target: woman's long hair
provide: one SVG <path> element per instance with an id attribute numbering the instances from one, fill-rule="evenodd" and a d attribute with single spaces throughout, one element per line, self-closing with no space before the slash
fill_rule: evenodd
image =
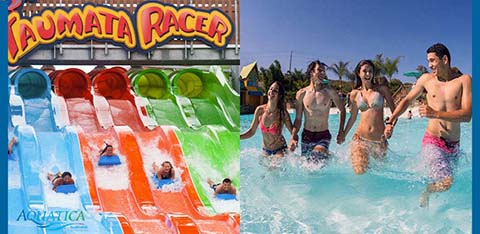
<path id="1" fill-rule="evenodd" d="M 355 87 L 353 88 L 357 89 L 361 87 L 362 85 L 362 81 L 359 75 L 361 67 L 366 64 L 370 65 L 372 67 L 374 76 L 375 76 L 376 72 L 376 69 L 374 63 L 370 60 L 361 60 L 357 65 L 354 71 L 355 78 L 356 80 Z M 375 77 L 372 77 L 372 84 L 375 85 L 377 84 Z"/>
<path id="2" fill-rule="evenodd" d="M 169 173 L 169 177 L 173 176 L 172 175 L 172 173 L 173 165 L 168 161 L 164 161 L 161 165 L 163 168 L 164 166 L 164 164 L 169 164 L 170 166 Z"/>
<path id="3" fill-rule="evenodd" d="M 280 81 L 276 81 L 272 83 L 272 85 L 277 83 L 279 92 L 278 93 L 278 99 L 277 106 L 276 106 L 279 111 L 280 115 L 279 117 L 280 123 L 279 127 L 283 126 L 283 113 L 285 112 L 286 108 L 285 98 L 286 94 L 285 89 L 281 82 Z"/>

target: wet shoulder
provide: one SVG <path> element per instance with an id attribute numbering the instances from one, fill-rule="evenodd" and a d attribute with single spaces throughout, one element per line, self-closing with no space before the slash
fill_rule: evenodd
<path id="1" fill-rule="evenodd" d="M 353 89 L 350 93 L 350 98 L 351 100 L 355 100 L 355 99 L 360 91 L 357 89 Z"/>
<path id="2" fill-rule="evenodd" d="M 420 76 L 416 83 L 419 84 L 425 83 L 427 82 L 436 80 L 434 76 L 432 75 L 434 74 L 429 73 L 425 73 L 421 76 Z"/>
<path id="3" fill-rule="evenodd" d="M 305 88 L 301 88 L 303 89 L 298 90 L 296 94 L 296 99 L 303 99 L 304 95 L 305 97 L 306 91 L 307 89 Z"/>
<path id="4" fill-rule="evenodd" d="M 263 104 L 259 106 L 258 105 L 255 111 L 255 115 L 257 116 L 263 114 L 266 104 Z"/>
<path id="5" fill-rule="evenodd" d="M 471 82 L 472 78 L 469 74 L 462 74 L 458 79 L 462 81 L 463 82 Z"/>

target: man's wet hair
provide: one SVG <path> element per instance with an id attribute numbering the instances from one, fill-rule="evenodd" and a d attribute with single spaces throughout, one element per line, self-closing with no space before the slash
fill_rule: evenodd
<path id="1" fill-rule="evenodd" d="M 61 176 L 63 178 L 65 178 L 65 176 L 69 176 L 72 177 L 72 174 L 70 172 L 66 171 L 67 172 L 63 172 Z"/>
<path id="2" fill-rule="evenodd" d="M 311 72 L 312 72 L 317 64 L 324 67 L 326 70 L 328 67 L 325 63 L 318 61 L 320 60 L 316 60 L 314 61 L 313 61 L 308 65 L 306 73 L 308 79 L 310 79 Z"/>
<path id="3" fill-rule="evenodd" d="M 229 178 L 225 178 L 222 182 L 223 183 L 231 183 L 232 182 Z"/>
<path id="4" fill-rule="evenodd" d="M 448 63 L 450 67 L 451 61 L 450 53 L 448 49 L 445 45 L 444 45 L 440 43 L 437 43 L 428 48 L 426 52 L 429 53 L 434 53 L 441 59 L 446 55 L 448 59 Z"/>

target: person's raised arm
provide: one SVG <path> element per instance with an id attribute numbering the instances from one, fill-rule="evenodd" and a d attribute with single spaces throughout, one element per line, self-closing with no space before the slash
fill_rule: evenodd
<path id="1" fill-rule="evenodd" d="M 355 100 L 356 95 L 358 95 L 358 92 L 354 90 L 351 92 L 349 96 L 350 108 L 350 116 L 346 125 L 345 128 L 344 133 L 346 137 L 348 134 L 355 122 L 358 114 L 358 108 L 356 103 Z"/>
<path id="2" fill-rule="evenodd" d="M 412 101 L 413 101 L 420 96 L 423 92 L 425 88 L 424 87 L 425 83 L 430 79 L 431 74 L 423 74 L 417 81 L 413 89 L 408 93 L 406 97 L 401 100 L 399 104 L 395 109 L 390 117 L 389 121 L 387 123 L 386 121 L 386 126 L 384 132 L 384 134 L 387 139 L 391 137 L 393 129 L 393 124 L 396 123 L 397 118 L 407 110 Z"/>
<path id="3" fill-rule="evenodd" d="M 13 146 L 17 143 L 16 137 L 14 136 L 13 136 L 8 145 L 8 153 L 11 154 L 13 150 Z"/>
<path id="4" fill-rule="evenodd" d="M 259 122 L 259 118 L 263 113 L 263 106 L 258 106 L 255 111 L 253 120 L 252 121 L 250 128 L 244 133 L 243 132 L 240 136 L 241 141 L 243 139 L 247 139 L 253 136 L 256 132 Z"/>
<path id="5" fill-rule="evenodd" d="M 338 133 L 337 138 L 337 144 L 341 144 L 345 140 L 344 129 L 346 114 L 345 106 L 343 104 L 338 95 L 333 89 L 329 88 L 328 91 L 330 97 L 339 110 L 340 112 L 340 121 Z"/>
<path id="6" fill-rule="evenodd" d="M 422 116 L 430 118 L 435 118 L 455 122 L 468 122 L 471 120 L 472 110 L 472 94 L 471 90 L 472 88 L 471 77 L 468 75 L 464 75 L 461 77 L 462 81 L 462 89 L 461 108 L 457 110 L 451 111 L 437 111 L 433 110 L 430 106 L 426 105 L 419 108 L 419 111 Z"/>
<path id="7" fill-rule="evenodd" d="M 424 87 L 425 82 L 429 79 L 430 79 L 430 74 L 424 74 L 419 78 L 414 87 L 407 95 L 404 99 L 401 100 L 399 104 L 395 109 L 391 116 L 389 121 L 390 123 L 394 123 L 400 115 L 401 115 L 407 110 L 409 105 L 417 98 L 422 94 L 425 88 Z"/>
<path id="8" fill-rule="evenodd" d="M 173 167 L 172 166 L 171 173 L 171 178 L 172 180 L 175 179 L 175 171 Z"/>

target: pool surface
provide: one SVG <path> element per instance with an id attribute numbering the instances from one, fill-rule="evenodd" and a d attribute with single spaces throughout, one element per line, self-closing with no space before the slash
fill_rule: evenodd
<path id="1" fill-rule="evenodd" d="M 299 156 L 300 149 L 289 155 L 275 168 L 261 156 L 261 134 L 258 129 L 254 137 L 241 141 L 241 185 L 242 189 L 241 206 L 242 212 L 241 233 L 408 233 L 471 233 L 472 207 L 472 139 L 472 123 L 462 123 L 461 148 L 462 154 L 458 162 L 452 187 L 447 192 L 431 194 L 429 208 L 419 208 L 419 197 L 428 182 L 421 161 L 421 142 L 427 123 L 427 119 L 400 119 L 395 128 L 393 137 L 389 141 L 389 149 L 386 160 L 382 162 L 371 160 L 370 169 L 363 175 L 355 175 L 352 170 L 348 152 L 352 136 L 355 131 L 358 120 L 342 145 L 337 145 L 335 141 L 338 129 L 338 115 L 330 115 L 329 125 L 332 136 L 330 150 L 334 155 L 334 159 L 323 168 L 307 163 Z M 241 132 L 246 131 L 254 115 L 242 115 L 241 120 Z M 284 128 L 284 135 L 289 142 L 290 134 Z"/>

